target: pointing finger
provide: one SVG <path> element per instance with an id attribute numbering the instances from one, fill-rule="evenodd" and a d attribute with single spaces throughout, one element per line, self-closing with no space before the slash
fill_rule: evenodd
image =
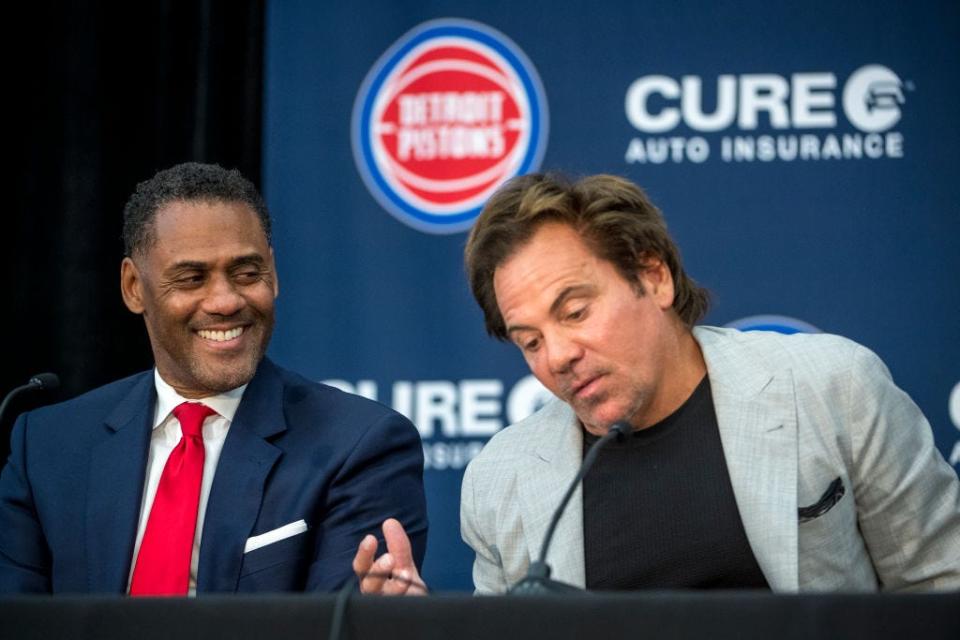
<path id="1" fill-rule="evenodd" d="M 402 525 L 395 519 L 390 518 L 385 521 L 382 527 L 388 552 L 395 558 L 398 569 L 416 571 L 413 559 L 410 541 Z"/>

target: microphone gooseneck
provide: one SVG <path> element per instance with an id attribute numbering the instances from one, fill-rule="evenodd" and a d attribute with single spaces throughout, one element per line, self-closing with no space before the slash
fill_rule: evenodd
<path id="1" fill-rule="evenodd" d="M 550 593 L 582 592 L 578 587 L 550 579 L 551 569 L 545 560 L 557 525 L 574 492 L 596 460 L 601 449 L 610 441 L 614 439 L 621 441 L 628 437 L 633 427 L 625 420 L 614 422 L 605 435 L 593 444 L 584 458 L 579 470 L 565 493 L 550 522 L 541 547 L 539 558 L 529 566 L 527 575 L 509 590 L 510 595 L 534 595 Z"/>

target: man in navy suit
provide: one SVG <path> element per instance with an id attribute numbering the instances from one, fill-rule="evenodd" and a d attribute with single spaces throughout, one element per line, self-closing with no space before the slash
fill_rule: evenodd
<path id="1" fill-rule="evenodd" d="M 352 576 L 351 559 L 358 543 L 388 519 L 387 531 L 398 519 L 410 534 L 410 547 L 400 550 L 421 564 L 427 535 L 420 438 L 410 421 L 378 404 L 313 382 L 281 368 L 264 357 L 274 323 L 274 303 L 278 290 L 267 209 L 253 185 L 238 173 L 213 165 L 186 163 L 161 172 L 139 186 L 123 212 L 126 256 L 121 265 L 121 291 L 127 308 L 144 317 L 156 368 L 107 385 L 67 402 L 21 415 L 13 430 L 10 458 L 0 477 L 0 592 L 81 593 L 85 592 L 184 595 L 205 592 L 336 590 Z M 179 410 L 186 405 L 201 410 L 195 430 Z"/>

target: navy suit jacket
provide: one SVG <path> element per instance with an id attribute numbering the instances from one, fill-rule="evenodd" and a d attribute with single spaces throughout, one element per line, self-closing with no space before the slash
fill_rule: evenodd
<path id="1" fill-rule="evenodd" d="M 379 535 L 380 522 L 395 516 L 409 532 L 417 565 L 421 564 L 426 542 L 427 522 L 422 482 L 422 450 L 418 432 L 408 420 L 382 405 L 305 379 L 264 359 L 248 386 L 229 429 L 210 492 L 203 529 L 196 592 L 230 592 L 331 590 L 343 585 L 352 574 L 351 561 L 364 534 Z M 109 384 L 69 401 L 21 415 L 13 430 L 10 458 L 0 477 L 0 592 L 123 593 L 127 587 L 142 497 L 156 394 L 152 370 Z M 303 519 L 310 528 L 305 532 L 244 554 L 246 539 Z"/>

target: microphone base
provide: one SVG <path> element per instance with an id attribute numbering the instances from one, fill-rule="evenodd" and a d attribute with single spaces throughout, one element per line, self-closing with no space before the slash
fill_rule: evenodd
<path id="1" fill-rule="evenodd" d="M 508 591 L 507 595 L 514 596 L 568 595 L 578 594 L 579 595 L 586 595 L 590 592 L 570 584 L 554 580 L 548 578 L 527 576 L 515 585 Z"/>
<path id="2" fill-rule="evenodd" d="M 550 579 L 551 569 L 546 563 L 538 561 L 531 564 L 525 577 L 508 590 L 508 595 L 526 596 L 572 594 L 587 594 L 585 590 L 570 584 Z"/>

